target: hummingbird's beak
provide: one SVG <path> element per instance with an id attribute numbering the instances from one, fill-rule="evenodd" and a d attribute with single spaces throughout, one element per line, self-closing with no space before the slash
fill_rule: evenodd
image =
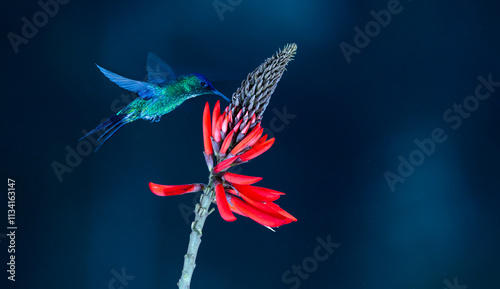
<path id="1" fill-rule="evenodd" d="M 226 100 L 226 101 L 230 102 L 230 99 L 229 99 L 224 95 L 222 93 L 215 89 L 214 90 L 213 88 L 212 93 L 220 96 Z"/>

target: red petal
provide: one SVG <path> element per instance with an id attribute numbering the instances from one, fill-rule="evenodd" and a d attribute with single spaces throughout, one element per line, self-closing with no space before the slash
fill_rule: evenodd
<path id="1" fill-rule="evenodd" d="M 281 195 L 285 195 L 285 193 L 278 191 L 267 188 L 255 186 L 253 186 L 254 190 L 258 190 L 260 192 L 264 194 L 272 194 Z"/>
<path id="2" fill-rule="evenodd" d="M 233 205 L 238 209 L 244 214 L 253 220 L 262 225 L 272 227 L 278 227 L 282 225 L 290 223 L 292 220 L 282 217 L 284 218 L 273 216 L 252 206 L 245 202 L 235 197 L 232 200 Z"/>
<path id="3" fill-rule="evenodd" d="M 228 172 L 226 172 L 223 177 L 227 182 L 244 185 L 248 185 L 253 184 L 263 179 L 261 178 L 263 177 L 257 177 L 241 175 Z"/>
<path id="4" fill-rule="evenodd" d="M 212 135 L 216 134 L 215 133 L 215 129 L 216 123 L 219 117 L 220 111 L 220 101 L 218 100 L 215 105 L 214 108 L 212 116 Z"/>
<path id="5" fill-rule="evenodd" d="M 214 140 L 218 143 L 220 142 L 221 138 L 221 136 L 220 131 L 223 119 L 223 115 L 220 115 L 218 119 L 214 128 L 213 127 L 214 131 L 213 134 Z"/>
<path id="6" fill-rule="evenodd" d="M 225 115 L 224 119 L 222 123 L 221 130 L 225 133 L 227 132 L 228 124 L 230 121 L 230 114 L 227 114 L 226 112 L 224 113 Z"/>
<path id="7" fill-rule="evenodd" d="M 234 134 L 234 130 L 231 130 L 230 132 L 225 138 L 220 150 L 220 154 L 223 155 L 225 155 L 232 141 L 233 136 Z"/>
<path id="8" fill-rule="evenodd" d="M 278 199 L 282 193 L 275 191 L 269 190 L 271 191 L 262 190 L 263 188 L 251 186 L 252 185 L 246 185 L 232 184 L 233 187 L 242 195 L 244 195 L 249 198 L 253 200 L 261 202 L 274 201 Z"/>
<path id="9" fill-rule="evenodd" d="M 273 144 L 275 139 L 273 138 L 259 145 L 254 145 L 254 147 L 240 156 L 240 158 L 242 162 L 246 162 L 262 154 L 270 148 Z"/>
<path id="10" fill-rule="evenodd" d="M 208 102 L 207 102 L 204 109 L 203 118 L 203 135 L 204 145 L 205 155 L 210 156 L 213 152 L 212 145 L 210 140 L 211 134 L 211 126 L 210 117 L 209 106 Z"/>
<path id="11" fill-rule="evenodd" d="M 241 129 L 240 133 L 242 134 L 246 134 L 250 126 L 250 122 L 246 122 L 248 123 L 243 127 L 245 128 Z"/>
<path id="12" fill-rule="evenodd" d="M 254 140 L 255 136 L 258 140 L 259 137 L 260 127 L 258 123 L 255 128 L 244 138 L 235 146 L 231 152 L 232 155 L 235 155 L 242 151 L 245 148 L 249 146 L 250 141 Z"/>
<path id="13" fill-rule="evenodd" d="M 267 134 L 263 136 L 255 143 L 255 145 L 259 145 L 265 142 L 267 138 L 268 135 Z"/>
<path id="14" fill-rule="evenodd" d="M 155 194 L 159 196 L 172 196 L 199 191 L 204 189 L 204 185 L 202 184 L 177 185 L 161 185 L 149 182 L 149 186 L 151 191 Z"/>
<path id="15" fill-rule="evenodd" d="M 275 212 L 277 212 L 283 216 L 292 220 L 293 221 L 297 221 L 297 219 L 293 216 L 284 210 L 276 204 L 272 202 L 269 202 L 267 203 L 268 207 L 272 208 Z"/>
<path id="16" fill-rule="evenodd" d="M 236 131 L 238 130 L 243 120 L 242 119 L 234 126 L 233 130 Z"/>
<path id="17" fill-rule="evenodd" d="M 230 195 L 226 195 L 230 210 L 235 213 L 241 215 L 245 217 L 248 217 L 243 213 L 237 208 L 233 205 L 232 201 L 234 197 Z"/>
<path id="18" fill-rule="evenodd" d="M 261 136 L 263 132 L 263 130 L 265 129 L 261 128 L 259 130 L 252 138 L 248 143 L 247 146 L 250 147 L 254 146 L 257 142 Z"/>
<path id="19" fill-rule="evenodd" d="M 276 204 L 272 202 L 258 202 L 248 198 L 242 195 L 242 197 L 246 202 L 255 207 L 270 214 L 278 217 L 279 218 L 285 217 L 293 221 L 297 221 L 297 219 L 287 212 L 280 207 Z"/>
<path id="20" fill-rule="evenodd" d="M 236 218 L 230 209 L 223 186 L 221 183 L 217 183 L 215 188 L 216 194 L 216 201 L 218 209 L 220 214 L 223 219 L 229 222 L 235 221 L 237 219 Z"/>
<path id="21" fill-rule="evenodd" d="M 218 173 L 227 169 L 231 166 L 231 164 L 235 162 L 238 158 L 238 156 L 234 156 L 221 162 L 214 167 L 214 172 L 217 173 Z"/>

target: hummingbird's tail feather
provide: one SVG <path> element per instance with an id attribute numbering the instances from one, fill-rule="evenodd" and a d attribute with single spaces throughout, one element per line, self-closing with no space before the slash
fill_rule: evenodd
<path id="1" fill-rule="evenodd" d="M 108 139 L 125 124 L 129 122 L 125 113 L 120 115 L 114 115 L 81 138 L 80 137 L 79 141 L 95 133 L 101 134 L 97 140 L 98 145 L 94 151 L 97 152 L 104 142 Z"/>
<path id="2" fill-rule="evenodd" d="M 109 138 L 126 123 L 122 122 L 119 122 L 121 123 L 118 123 L 104 133 L 100 138 L 104 137 L 95 150 L 95 152 L 100 148 L 105 141 Z"/>

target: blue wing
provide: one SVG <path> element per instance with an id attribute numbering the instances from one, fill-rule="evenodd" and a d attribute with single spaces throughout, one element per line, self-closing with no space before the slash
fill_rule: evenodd
<path id="1" fill-rule="evenodd" d="M 103 68 L 96 64 L 96 65 L 105 76 L 118 85 L 123 88 L 136 93 L 142 98 L 146 99 L 150 99 L 156 97 L 155 92 L 155 88 L 154 84 L 138 81 L 132 80 L 121 76 L 107 70 Z"/>
<path id="2" fill-rule="evenodd" d="M 148 55 L 147 63 L 148 79 L 149 82 L 157 84 L 166 84 L 171 82 L 176 79 L 176 77 L 171 67 L 156 55 L 150 52 Z"/>

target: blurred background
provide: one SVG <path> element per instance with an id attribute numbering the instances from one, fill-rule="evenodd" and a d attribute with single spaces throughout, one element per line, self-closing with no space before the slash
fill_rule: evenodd
<path id="1" fill-rule="evenodd" d="M 94 63 L 131 79 L 144 79 L 147 53 L 152 51 L 166 61 L 178 74 L 194 72 L 205 73 L 225 95 L 231 95 L 246 75 L 288 42 L 299 45 L 295 60 L 290 63 L 263 118 L 263 125 L 277 141 L 271 150 L 241 168 L 240 173 L 264 177 L 259 185 L 287 193 L 277 203 L 298 218 L 298 222 L 278 228 L 276 234 L 245 217 L 228 224 L 216 212 L 207 219 L 191 288 L 460 288 L 499 288 L 500 263 L 499 170 L 500 42 L 499 2 L 486 0 L 470 1 L 389 0 L 365 1 L 250 1 L 246 0 L 122 1 L 33 0 L 5 2 L 2 9 L 1 86 L 2 178 L 16 180 L 16 282 L 8 281 L 7 264 L 1 271 L 2 288 L 176 288 L 186 250 L 196 195 L 161 198 L 151 193 L 147 183 L 182 184 L 207 181 L 208 174 L 202 153 L 202 110 L 207 100 L 212 107 L 219 98 L 211 94 L 189 100 L 154 124 L 141 120 L 123 127 L 95 154 L 77 140 L 135 97 L 111 82 L 96 67 Z M 3 264 L 8 263 L 7 185 L 3 185 L 0 254 Z"/>

